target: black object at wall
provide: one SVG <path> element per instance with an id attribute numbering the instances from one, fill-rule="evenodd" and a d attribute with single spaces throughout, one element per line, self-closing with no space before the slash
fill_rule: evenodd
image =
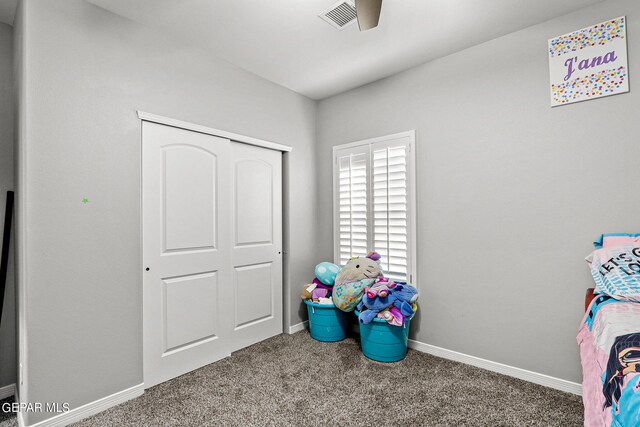
<path id="1" fill-rule="evenodd" d="M 4 298 L 8 268 L 9 254 L 11 229 L 13 209 L 14 199 L 14 191 L 8 191 L 7 194 L 4 227 L 2 247 L 0 262 L 0 322 L 1 324 L 4 301 Z"/>

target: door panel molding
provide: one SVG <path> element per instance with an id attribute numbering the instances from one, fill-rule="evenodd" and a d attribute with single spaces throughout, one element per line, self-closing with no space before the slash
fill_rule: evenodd
<path id="1" fill-rule="evenodd" d="M 163 313 L 163 356 L 174 353 L 181 349 L 194 346 L 218 338 L 220 325 L 207 303 L 208 300 L 213 306 L 219 298 L 219 292 L 218 271 L 212 271 L 162 279 Z M 184 290 L 188 295 L 179 295 L 179 290 Z M 189 327 L 191 327 L 191 334 L 187 334 Z"/>
<path id="2" fill-rule="evenodd" d="M 217 155 L 200 147 L 195 147 L 184 144 L 169 144 L 162 147 L 162 199 L 163 253 L 216 249 L 218 236 L 217 221 L 218 212 L 217 205 L 218 192 L 217 183 L 213 178 L 217 173 L 219 161 Z M 187 193 L 178 188 L 173 188 L 170 184 L 172 178 L 179 178 L 179 176 L 172 177 L 168 175 L 192 175 L 196 170 L 201 176 L 191 178 L 192 182 L 190 182 L 191 192 Z M 176 233 L 167 226 L 171 222 L 177 222 L 185 224 L 191 229 L 189 239 L 196 239 L 189 245 L 187 241 L 179 242 L 174 242 L 178 238 Z M 179 218 L 184 204 L 204 203 L 212 205 L 208 208 L 203 206 L 199 216 L 192 210 L 189 218 Z M 179 161 L 188 162 L 188 170 L 184 171 L 179 170 Z M 209 222 L 203 214 L 210 209 L 211 217 Z M 205 158 L 194 157 L 192 152 L 203 154 Z M 183 158 L 174 158 L 178 150 L 183 150 L 180 154 Z M 202 226 L 207 227 L 211 225 L 211 229 L 197 229 Z M 198 222 L 206 222 L 206 224 L 198 224 Z M 170 240 L 173 244 L 169 244 Z"/>
<path id="3" fill-rule="evenodd" d="M 240 158 L 234 161 L 234 204 L 235 208 L 234 217 L 235 223 L 234 244 L 236 248 L 241 247 L 273 244 L 274 187 L 273 182 L 275 172 L 271 164 L 261 159 Z M 269 217 L 259 217 L 260 209 L 268 204 L 268 209 L 263 209 L 269 213 Z"/>

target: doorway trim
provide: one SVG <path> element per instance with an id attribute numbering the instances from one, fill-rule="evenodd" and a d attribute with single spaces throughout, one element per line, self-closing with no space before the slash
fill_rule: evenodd
<path id="1" fill-rule="evenodd" d="M 270 149 L 283 152 L 291 152 L 293 147 L 273 142 L 224 131 L 206 126 L 183 121 L 167 117 L 145 112 L 138 110 L 137 113 L 140 120 L 147 121 L 170 126 L 228 139 L 233 141 Z"/>

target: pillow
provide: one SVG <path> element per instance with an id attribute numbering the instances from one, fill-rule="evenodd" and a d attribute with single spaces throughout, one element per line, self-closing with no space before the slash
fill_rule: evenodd
<path id="1" fill-rule="evenodd" d="M 595 250 L 587 259 L 591 259 L 590 269 L 596 285 L 595 293 L 603 293 L 616 299 L 640 302 L 640 244 L 604 248 Z"/>
<path id="2" fill-rule="evenodd" d="M 632 245 L 640 244 L 640 233 L 633 234 L 625 233 L 608 233 L 606 234 L 602 234 L 597 241 L 593 242 L 596 249 L 619 246 Z"/>

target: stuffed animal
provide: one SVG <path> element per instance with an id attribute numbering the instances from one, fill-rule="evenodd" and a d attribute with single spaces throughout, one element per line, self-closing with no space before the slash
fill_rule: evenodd
<path id="1" fill-rule="evenodd" d="M 311 284 L 304 285 L 301 294 L 301 299 L 306 300 L 311 300 L 318 303 L 320 298 L 326 298 L 330 297 L 332 288 L 323 284 L 316 278 Z"/>
<path id="2" fill-rule="evenodd" d="M 377 314 L 378 318 L 385 320 L 390 324 L 396 326 L 404 326 L 405 317 L 400 310 L 396 306 L 392 306 Z"/>
<path id="3" fill-rule="evenodd" d="M 366 290 L 367 296 L 372 299 L 376 297 L 376 296 L 385 297 L 389 294 L 390 289 L 396 288 L 396 282 L 391 282 L 386 278 L 378 278 L 374 284 Z"/>
<path id="4" fill-rule="evenodd" d="M 364 324 L 370 323 L 377 315 L 377 314 L 394 305 L 396 299 L 391 292 L 383 297 L 373 293 L 371 298 L 369 294 L 370 287 L 366 287 L 361 301 L 357 304 L 357 308 L 360 313 L 358 317 L 360 322 Z"/>
<path id="5" fill-rule="evenodd" d="M 329 303 L 327 299 L 331 297 L 332 289 L 336 275 L 340 272 L 340 267 L 332 263 L 326 262 L 320 262 L 315 268 L 315 273 L 316 277 L 311 284 L 304 285 L 301 294 L 301 299 L 306 300 L 311 300 L 315 302 L 320 302 L 321 298 L 325 303 Z"/>
<path id="6" fill-rule="evenodd" d="M 347 282 L 340 285 L 334 285 L 333 294 L 332 296 L 335 306 L 341 310 L 347 312 L 353 311 L 362 298 L 365 289 L 374 283 L 376 279 L 373 278 L 369 279 L 363 279 L 359 281 Z"/>
<path id="7" fill-rule="evenodd" d="M 407 303 L 411 305 L 415 304 L 418 298 L 418 293 L 417 289 L 413 286 L 405 282 L 395 282 L 396 285 L 394 289 L 394 293 L 398 299 Z"/>
<path id="8" fill-rule="evenodd" d="M 402 285 L 392 282 L 384 281 L 378 281 L 371 287 L 365 288 L 364 295 L 356 307 L 360 310 L 359 321 L 364 324 L 368 324 L 381 312 L 390 307 L 396 307 L 404 317 L 409 318 L 415 314 L 412 303 L 417 297 L 417 290 L 412 286 L 405 283 Z"/>
<path id="9" fill-rule="evenodd" d="M 414 286 L 410 285 L 405 282 L 396 282 L 393 291 L 394 295 L 396 299 L 395 306 L 399 308 L 406 317 L 411 317 L 414 313 L 413 307 L 418 298 L 417 290 Z"/>
<path id="10" fill-rule="evenodd" d="M 319 305 L 320 304 L 327 305 L 334 305 L 333 302 L 332 297 L 330 296 L 327 298 L 320 297 L 318 300 Z"/>
<path id="11" fill-rule="evenodd" d="M 381 257 L 377 252 L 371 252 L 365 257 L 355 257 L 349 260 L 335 278 L 335 284 L 338 285 L 350 282 L 358 281 L 364 279 L 374 279 L 382 275 L 382 273 L 379 261 Z"/>
<path id="12" fill-rule="evenodd" d="M 333 286 L 337 275 L 340 271 L 340 267 L 332 263 L 328 262 L 320 262 L 315 268 L 315 275 L 318 280 L 324 284 L 328 286 Z"/>
<path id="13" fill-rule="evenodd" d="M 381 256 L 375 252 L 371 252 L 365 257 L 358 257 L 350 259 L 336 276 L 333 291 L 333 301 L 336 307 L 345 312 L 350 312 L 354 310 L 361 299 L 364 292 L 365 287 L 371 286 L 382 273 L 379 261 Z"/>

